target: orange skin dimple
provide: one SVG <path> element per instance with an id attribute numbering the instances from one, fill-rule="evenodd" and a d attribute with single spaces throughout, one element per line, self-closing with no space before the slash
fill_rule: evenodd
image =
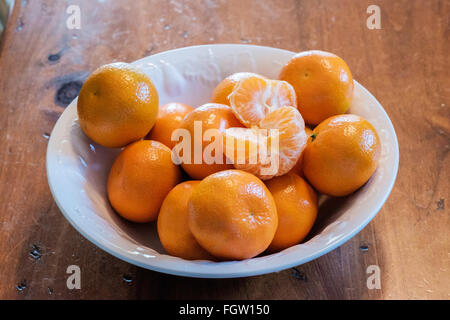
<path id="1" fill-rule="evenodd" d="M 251 258 L 263 252 L 270 244 L 275 234 L 278 223 L 276 207 L 273 197 L 263 182 L 253 175 L 239 170 L 227 170 L 208 176 L 195 188 L 188 203 L 189 213 L 189 226 L 195 238 L 201 246 L 216 257 L 229 260 L 239 260 Z"/>
<path id="2" fill-rule="evenodd" d="M 114 148 L 121 147 L 143 138 L 153 128 L 158 112 L 158 94 L 152 82 L 148 76 L 131 65 L 124 63 L 113 63 L 101 67 L 92 73 L 83 85 L 78 98 L 77 108 L 80 126 L 84 133 L 95 142 L 103 146 Z"/>
<path id="3" fill-rule="evenodd" d="M 289 172 L 298 160 L 306 144 L 306 136 L 304 132 L 304 120 L 296 107 L 297 102 L 294 88 L 287 81 L 271 80 L 257 75 L 253 75 L 239 80 L 228 97 L 234 114 L 248 129 L 234 128 L 225 130 L 225 153 L 237 169 L 251 173 L 264 180 Z M 238 145 L 245 145 L 247 149 L 237 152 Z M 270 152 L 267 158 L 263 155 Z M 247 148 L 253 146 L 253 151 Z"/>
<path id="4" fill-rule="evenodd" d="M 172 162 L 171 155 L 171 150 L 160 142 L 149 140 L 141 140 L 124 148 L 115 160 L 110 171 L 107 184 L 107 191 L 108 197 L 113 208 L 124 218 L 131 221 L 142 223 L 156 220 L 161 205 L 164 199 L 169 192 L 181 179 L 181 170 Z"/>
<path id="5" fill-rule="evenodd" d="M 161 242 L 167 252 L 174 256 L 189 260 L 216 260 L 212 256 L 199 245 L 192 234 L 188 226 L 188 201 L 194 189 L 201 181 L 186 181 L 179 184 L 172 189 L 165 198 L 158 215 L 157 226 L 158 234 Z"/>
<path id="6" fill-rule="evenodd" d="M 228 97 L 232 91 L 235 85 L 242 79 L 256 76 L 257 77 L 263 77 L 254 73 L 246 72 L 239 72 L 231 75 L 221 81 L 213 91 L 210 101 L 213 103 L 217 103 L 221 104 L 230 105 Z"/>
<path id="7" fill-rule="evenodd" d="M 303 165 L 303 171 L 306 177 L 315 188 L 322 193 L 332 196 L 344 196 L 350 194 L 355 191 L 367 182 L 376 169 L 381 153 L 381 147 L 380 140 L 376 131 L 372 125 L 366 120 L 356 115 L 348 114 L 331 117 L 324 121 L 313 130 L 314 139 L 311 139 L 304 152 Z"/>
<path id="8" fill-rule="evenodd" d="M 160 107 L 156 122 L 153 128 L 147 137 L 148 139 L 153 140 L 159 141 L 167 146 L 171 149 L 176 145 L 176 142 L 171 140 L 171 136 L 173 131 L 179 128 L 185 116 L 189 113 L 194 110 L 194 108 L 185 104 L 181 103 L 174 103 L 176 102 L 166 104 Z"/>
<path id="9" fill-rule="evenodd" d="M 241 127 L 242 125 L 235 117 L 229 106 L 219 104 L 209 103 L 195 109 L 187 115 L 181 124 L 180 128 L 189 130 L 191 137 L 191 159 L 190 163 L 181 163 L 182 167 L 191 178 L 196 179 L 202 179 L 213 173 L 233 168 L 232 164 L 227 164 L 225 156 L 223 156 L 222 164 L 216 163 L 209 164 L 205 163 L 203 158 L 202 163 L 194 164 L 194 121 L 201 121 L 202 134 L 209 129 L 216 129 L 223 131 L 230 127 Z M 202 150 L 211 143 L 210 141 L 203 141 L 202 146 Z"/>
<path id="10" fill-rule="evenodd" d="M 345 113 L 348 109 L 352 100 L 354 87 L 352 75 L 348 66 L 343 59 L 333 54 L 322 51 L 315 50 L 297 53 L 282 69 L 279 75 L 279 79 L 287 81 L 294 87 L 297 97 L 298 108 L 304 119 L 307 124 L 315 125 L 329 117 L 336 115 Z"/>
<path id="11" fill-rule="evenodd" d="M 317 196 L 312 187 L 310 187 L 306 181 L 296 174 L 292 173 L 272 179 L 266 182 L 267 187 L 273 196 L 277 207 L 278 219 L 278 227 L 273 240 L 268 249 L 269 252 L 276 252 L 288 248 L 301 242 L 307 235 L 310 231 L 317 217 L 318 207 Z"/>

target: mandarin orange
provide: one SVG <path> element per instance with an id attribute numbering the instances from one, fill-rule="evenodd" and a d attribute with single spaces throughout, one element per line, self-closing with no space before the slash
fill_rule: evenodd
<path id="1" fill-rule="evenodd" d="M 108 197 L 113 208 L 125 219 L 135 222 L 147 222 L 156 220 L 161 205 L 164 199 L 169 192 L 181 179 L 181 172 L 178 166 L 173 163 L 171 157 L 171 150 L 160 142 L 149 140 L 140 140 L 124 148 L 115 160 L 110 171 L 107 184 L 107 191 Z"/>
<path id="2" fill-rule="evenodd" d="M 171 136 L 174 131 L 179 128 L 185 116 L 189 113 L 194 110 L 194 108 L 185 104 L 173 102 L 164 105 L 159 108 L 159 112 L 154 126 L 148 136 L 148 139 L 153 140 L 159 141 L 167 146 L 171 149 L 176 145 L 176 142 L 172 141 Z"/>
<path id="3" fill-rule="evenodd" d="M 241 123 L 248 127 L 257 126 L 266 116 L 269 113 L 276 109 L 286 106 L 297 107 L 297 101 L 294 88 L 290 84 L 285 81 L 271 80 L 258 75 L 254 75 L 242 79 L 237 82 L 229 96 L 230 105 L 234 113 Z"/>
<path id="4" fill-rule="evenodd" d="M 238 127 L 242 126 L 240 122 L 235 117 L 230 107 L 225 105 L 220 104 L 208 103 L 197 108 L 188 114 L 181 123 L 180 128 L 188 130 L 191 140 L 191 158 L 181 163 L 182 167 L 191 178 L 196 179 L 202 179 L 211 174 L 216 172 L 233 168 L 231 164 L 226 164 L 226 160 L 222 150 L 220 157 L 223 163 L 206 163 L 203 154 L 206 147 L 214 141 L 208 142 L 203 140 L 203 134 L 209 129 L 216 129 L 221 132 L 230 127 Z M 197 126 L 201 131 L 196 134 L 194 129 Z M 198 134 L 200 134 L 201 141 L 195 141 Z M 195 144 L 200 144 L 200 148 L 195 148 Z M 196 161 L 196 155 L 200 161 Z M 196 152 L 201 154 L 195 154 Z"/>
<path id="5" fill-rule="evenodd" d="M 127 63 L 112 63 L 101 67 L 93 72 L 82 86 L 78 99 L 77 108 L 80 127 L 87 136 L 100 145 L 107 147 L 122 147 L 144 137 L 153 128 L 158 112 L 158 93 L 150 78 L 138 69 Z"/>
<path id="6" fill-rule="evenodd" d="M 301 242 L 307 235 L 310 231 L 316 219 L 318 210 L 317 195 L 311 186 L 303 179 L 298 175 L 294 173 L 288 173 L 288 174 L 268 180 L 266 185 L 273 196 L 276 204 L 278 216 L 278 227 L 273 240 L 268 249 L 269 252 L 274 252 L 288 248 Z"/>
<path id="7" fill-rule="evenodd" d="M 167 195 L 163 202 L 158 216 L 157 225 L 158 235 L 163 246 L 168 253 L 175 256 L 190 260 L 213 260 L 214 258 L 197 243 L 188 226 L 188 201 L 194 189 L 201 181 L 185 181 L 174 187 Z"/>
<path id="8" fill-rule="evenodd" d="M 189 227 L 195 238 L 202 247 L 215 256 L 224 259 L 233 259 L 238 260 L 251 258 L 263 252 L 270 244 L 275 234 L 278 222 L 276 207 L 273 197 L 262 181 L 253 175 L 239 170 L 227 170 L 210 175 L 206 178 L 195 188 L 188 203 L 189 213 Z"/>
<path id="9" fill-rule="evenodd" d="M 222 80 L 213 91 L 211 98 L 211 103 L 218 103 L 228 105 L 230 105 L 229 99 L 228 97 L 231 93 L 233 91 L 234 87 L 240 80 L 251 77 L 263 77 L 257 74 L 248 72 L 239 72 L 231 75 Z"/>
<path id="10" fill-rule="evenodd" d="M 351 114 L 345 114 L 328 118 L 317 126 L 313 131 L 310 142 L 307 146 L 304 152 L 303 165 L 303 171 L 306 177 L 315 188 L 322 193 L 333 196 L 345 196 L 355 191 L 367 182 L 376 169 L 381 153 L 381 147 L 380 140 L 376 131 L 372 125 L 366 120 L 359 116 Z"/>
<path id="11" fill-rule="evenodd" d="M 285 81 L 271 80 L 257 75 L 244 78 L 236 83 L 229 97 L 232 110 L 238 119 L 249 128 L 232 128 L 225 130 L 224 148 L 226 156 L 233 164 L 235 168 L 249 172 L 264 180 L 287 173 L 296 163 L 306 143 L 306 136 L 304 132 L 304 120 L 296 108 L 296 95 L 292 86 Z"/>
<path id="12" fill-rule="evenodd" d="M 230 159 L 236 169 L 243 170 L 251 173 L 263 180 L 269 179 L 275 176 L 280 176 L 290 171 L 298 160 L 306 144 L 307 137 L 304 128 L 304 123 L 300 114 L 296 108 L 287 106 L 271 110 L 259 123 L 259 127 L 247 128 L 230 128 L 225 130 L 224 137 L 224 152 L 228 159 Z"/>
<path id="13" fill-rule="evenodd" d="M 279 79 L 289 82 L 294 88 L 297 96 L 298 108 L 306 123 L 314 125 L 318 124 L 322 121 L 331 116 L 345 113 L 348 109 L 352 100 L 354 87 L 352 75 L 348 66 L 344 60 L 334 54 L 322 51 L 315 50 L 298 53 L 283 67 L 279 75 Z"/>

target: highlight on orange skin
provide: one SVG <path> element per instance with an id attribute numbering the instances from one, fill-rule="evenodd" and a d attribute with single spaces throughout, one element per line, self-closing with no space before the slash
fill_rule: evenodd
<path id="1" fill-rule="evenodd" d="M 303 241 L 310 231 L 313 226 L 317 216 L 318 208 L 317 196 L 314 190 L 305 180 L 295 173 L 288 173 L 288 174 L 266 181 L 266 184 L 274 199 L 277 207 L 278 219 L 278 227 L 273 240 L 268 249 L 268 252 L 276 252 L 290 247 Z"/>
<path id="2" fill-rule="evenodd" d="M 188 130 L 191 137 L 191 160 L 180 163 L 185 172 L 193 179 L 203 179 L 209 175 L 223 170 L 232 169 L 232 165 L 228 164 L 224 155 L 222 157 L 222 163 L 217 163 L 207 164 L 202 158 L 202 163 L 195 163 L 194 155 L 195 151 L 194 146 L 199 141 L 194 141 L 195 134 L 194 130 L 196 121 L 200 122 L 202 131 L 203 133 L 210 129 L 216 129 L 222 132 L 231 127 L 241 127 L 242 125 L 234 115 L 230 107 L 222 104 L 208 103 L 197 108 L 188 114 L 182 122 L 180 128 Z M 202 139 L 202 154 L 204 150 L 211 142 L 203 141 Z"/>
<path id="3" fill-rule="evenodd" d="M 157 229 L 160 240 L 163 246 L 168 253 L 174 256 L 189 260 L 215 260 L 215 258 L 211 255 L 198 244 L 191 232 L 188 225 L 188 201 L 193 191 L 200 181 L 185 181 L 174 187 L 167 195 L 163 202 L 158 216 L 157 225 Z"/>
<path id="4" fill-rule="evenodd" d="M 345 196 L 351 194 L 365 184 L 376 170 L 381 153 L 381 142 L 375 129 L 368 121 L 361 117 L 353 114 L 346 114 L 328 118 L 316 127 L 313 131 L 314 138 L 307 146 L 304 152 L 303 165 L 303 170 L 306 177 L 311 184 L 320 192 L 332 196 Z"/>
<path id="5" fill-rule="evenodd" d="M 107 183 L 107 190 L 108 198 L 112 206 L 121 217 L 133 222 L 143 223 L 156 220 L 161 205 L 167 194 L 181 179 L 181 170 L 172 162 L 170 149 L 161 143 L 153 140 L 141 140 L 131 144 L 124 148 L 114 161 L 110 171 Z"/>
<path id="6" fill-rule="evenodd" d="M 298 108 L 304 119 L 307 124 L 316 125 L 327 118 L 339 114 L 343 114 L 349 109 L 353 96 L 354 83 L 350 69 L 344 60 L 332 53 L 316 50 L 299 52 L 283 67 L 279 75 L 279 79 L 287 81 L 294 87 L 298 100 Z"/>
<path id="7" fill-rule="evenodd" d="M 180 128 L 182 122 L 187 114 L 194 110 L 194 108 L 188 105 L 181 103 L 176 102 L 172 102 L 164 105 L 159 108 L 158 116 L 157 116 L 155 124 L 150 132 L 147 136 L 146 139 L 159 141 L 167 146 L 171 149 L 176 145 L 176 141 L 172 141 L 171 136 L 174 130 Z"/>
<path id="8" fill-rule="evenodd" d="M 254 73 L 248 72 L 239 72 L 231 75 L 227 77 L 219 83 L 213 91 L 210 101 L 213 103 L 217 103 L 221 104 L 230 105 L 229 99 L 228 97 L 231 93 L 233 91 L 234 87 L 240 80 L 251 77 L 264 77 Z"/>
<path id="9" fill-rule="evenodd" d="M 263 182 L 252 174 L 239 170 L 226 170 L 211 175 L 206 178 L 197 186 L 192 194 L 188 204 L 189 212 L 189 228 L 200 245 L 216 257 L 228 260 L 240 260 L 254 257 L 263 252 L 270 244 L 274 236 L 278 224 L 278 220 L 275 203 L 271 194 Z"/>

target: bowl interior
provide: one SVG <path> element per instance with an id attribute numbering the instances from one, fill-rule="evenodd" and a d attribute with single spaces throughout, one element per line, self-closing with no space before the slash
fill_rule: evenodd
<path id="1" fill-rule="evenodd" d="M 112 209 L 106 197 L 106 179 L 113 160 L 120 150 L 104 148 L 94 143 L 83 134 L 78 124 L 75 99 L 67 108 L 58 121 L 51 135 L 47 152 L 47 174 L 50 187 L 56 202 L 63 214 L 80 233 L 99 247 L 121 259 L 145 268 L 173 274 L 198 277 L 234 277 L 254 275 L 277 271 L 307 262 L 337 247 L 361 230 L 377 213 L 389 194 L 394 182 L 398 165 L 398 148 L 395 133 L 389 118 L 381 106 L 370 93 L 355 81 L 355 96 L 349 112 L 358 114 L 370 121 L 379 133 L 382 145 L 382 155 L 378 169 L 366 185 L 349 197 L 341 198 L 320 197 L 319 218 L 307 240 L 303 243 L 280 252 L 243 261 L 218 262 L 202 261 L 189 261 L 167 255 L 161 245 L 157 235 L 155 223 L 141 225 L 128 222 L 119 217 Z M 282 66 L 295 53 L 274 48 L 242 45 L 210 45 L 184 48 L 165 52 L 144 58 L 133 63 L 150 76 L 158 90 L 161 105 L 175 101 L 197 106 L 207 102 L 214 87 L 225 77 L 235 72 L 255 72 L 271 78 L 276 78 Z"/>

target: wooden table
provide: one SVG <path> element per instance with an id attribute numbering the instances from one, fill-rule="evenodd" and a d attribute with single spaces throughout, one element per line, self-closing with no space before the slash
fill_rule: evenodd
<path id="1" fill-rule="evenodd" d="M 0 299 L 135 299 L 176 298 L 281 299 L 450 299 L 450 224 L 449 215 L 450 141 L 449 23 L 450 1 L 307 0 L 253 0 L 183 0 L 163 1 L 89 0 L 69 1 L 81 8 L 81 30 L 71 30 L 66 27 L 68 1 L 17 0 L 0 48 Z M 277 47 L 295 51 L 322 49 L 336 53 L 347 61 L 355 77 L 378 98 L 391 118 L 397 132 L 400 146 L 400 164 L 397 181 L 389 199 L 374 220 L 359 234 L 339 248 L 316 260 L 293 269 L 267 275 L 238 279 L 204 280 L 165 275 L 139 268 L 112 257 L 83 238 L 62 216 L 50 194 L 45 172 L 45 155 L 49 134 L 65 107 L 76 95 L 86 76 L 98 66 L 111 61 L 132 61 L 151 54 L 179 47 L 211 43 L 245 43 Z M 82 290 L 69 290 L 66 286 L 66 267 L 75 264 L 82 269 Z M 366 27 L 367 7 L 376 3 L 381 9 L 381 30 L 371 30 Z M 379 265 L 381 272 L 381 289 L 367 289 L 368 265 Z"/>

